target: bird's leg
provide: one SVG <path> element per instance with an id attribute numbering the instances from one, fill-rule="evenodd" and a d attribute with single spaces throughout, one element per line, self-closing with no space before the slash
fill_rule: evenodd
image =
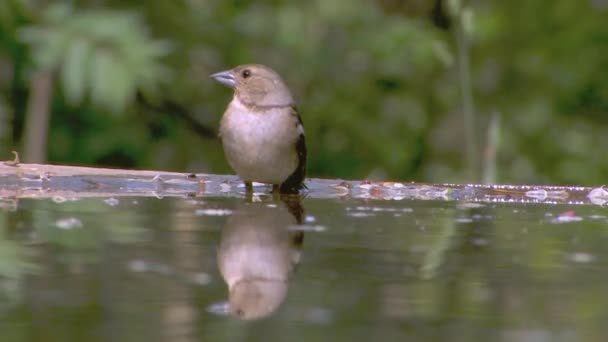
<path id="1" fill-rule="evenodd" d="M 253 193 L 253 189 L 252 182 L 250 181 L 244 181 L 246 192 L 247 193 Z"/>
<path id="2" fill-rule="evenodd" d="M 272 193 L 277 194 L 281 193 L 280 192 L 280 185 L 278 184 L 273 184 L 272 187 Z"/>

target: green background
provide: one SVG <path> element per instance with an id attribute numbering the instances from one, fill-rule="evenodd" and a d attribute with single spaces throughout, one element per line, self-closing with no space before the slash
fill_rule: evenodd
<path id="1" fill-rule="evenodd" d="M 4 0 L 0 4 L 0 159 L 11 159 L 10 150 L 20 151 L 22 160 L 29 161 L 197 172 L 232 173 L 225 161 L 216 133 L 221 115 L 231 96 L 230 90 L 212 81 L 207 75 L 243 63 L 261 63 L 273 67 L 284 77 L 296 96 L 306 129 L 309 154 L 308 175 L 317 177 L 389 179 L 402 181 L 603 184 L 608 173 L 607 138 L 608 84 L 608 0 L 509 1 L 410 1 L 382 0 L 242 1 L 211 0 L 207 1 L 62 1 Z M 27 133 L 28 128 L 48 122 L 48 136 Z M 33 157 L 27 151 L 28 145 L 42 152 L 42 157 Z"/>

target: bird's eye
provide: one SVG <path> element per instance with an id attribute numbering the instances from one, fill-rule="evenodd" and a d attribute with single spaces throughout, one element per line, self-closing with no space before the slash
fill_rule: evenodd
<path id="1" fill-rule="evenodd" d="M 247 78 L 251 75 L 251 71 L 249 69 L 245 69 L 242 73 L 243 78 Z"/>

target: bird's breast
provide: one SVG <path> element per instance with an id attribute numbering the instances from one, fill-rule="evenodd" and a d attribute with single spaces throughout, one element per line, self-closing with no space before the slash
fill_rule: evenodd
<path id="1" fill-rule="evenodd" d="M 295 169 L 297 165 L 297 157 L 294 145 L 299 135 L 294 117 L 290 115 L 289 108 L 276 108 L 260 111 L 249 110 L 236 99 L 231 102 L 225 113 L 220 126 L 221 137 L 227 160 L 237 174 L 246 180 L 265 182 L 276 184 L 283 182 Z"/>

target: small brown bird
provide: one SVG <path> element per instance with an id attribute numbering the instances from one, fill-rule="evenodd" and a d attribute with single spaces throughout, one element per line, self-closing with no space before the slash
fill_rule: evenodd
<path id="1" fill-rule="evenodd" d="M 243 180 L 248 191 L 252 190 L 252 181 L 273 184 L 273 192 L 290 193 L 297 193 L 304 185 L 306 162 L 307 157 L 304 132 L 302 121 L 298 113 L 291 93 L 281 77 L 271 68 L 257 64 L 248 64 L 210 75 L 217 81 L 234 89 L 234 96 L 223 116 L 220 126 L 220 136 L 228 163 Z"/>

